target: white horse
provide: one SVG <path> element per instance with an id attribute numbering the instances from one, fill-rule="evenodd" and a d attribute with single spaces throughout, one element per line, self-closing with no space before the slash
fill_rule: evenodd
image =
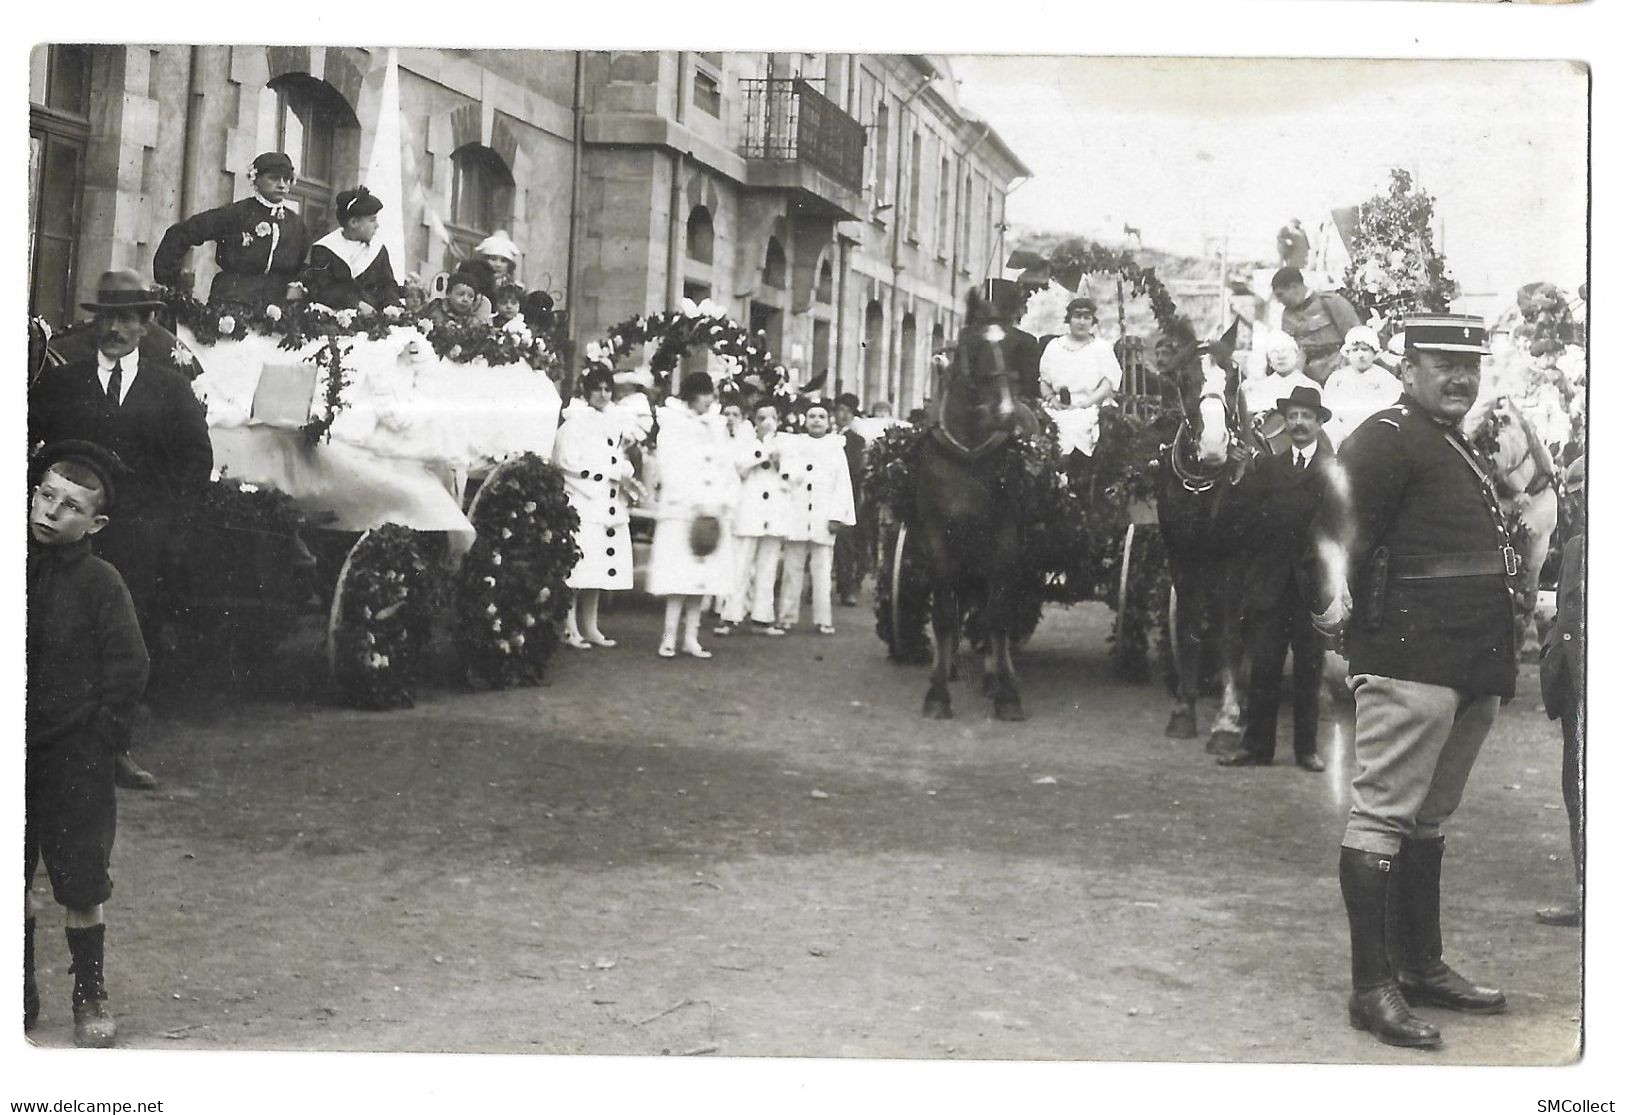
<path id="1" fill-rule="evenodd" d="M 1480 430 L 1487 428 L 1493 445 L 1489 455 L 1498 496 L 1522 564 L 1517 581 L 1517 612 L 1522 630 L 1522 649 L 1525 654 L 1538 653 L 1538 642 L 1532 621 L 1540 573 L 1546 561 L 1558 520 L 1558 472 L 1548 448 L 1540 439 L 1528 417 L 1505 394 L 1482 400 L 1469 415 L 1464 427 L 1470 437 L 1481 437 Z"/>

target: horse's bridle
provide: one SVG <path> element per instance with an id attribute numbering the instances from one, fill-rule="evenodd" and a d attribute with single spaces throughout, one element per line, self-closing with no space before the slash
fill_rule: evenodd
<path id="1" fill-rule="evenodd" d="M 1195 494 L 1205 493 L 1216 486 L 1229 467 L 1228 459 L 1222 461 L 1209 473 L 1193 463 L 1194 455 L 1191 451 L 1192 433 L 1190 415 L 1187 409 L 1173 440 L 1167 446 L 1170 467 L 1186 491 Z M 1197 408 L 1208 398 L 1217 398 L 1224 409 L 1227 436 L 1226 447 L 1241 439 L 1239 419 L 1222 392 L 1204 389 L 1196 401 Z M 1230 478 L 1232 486 L 1241 480 L 1241 471 Z"/>

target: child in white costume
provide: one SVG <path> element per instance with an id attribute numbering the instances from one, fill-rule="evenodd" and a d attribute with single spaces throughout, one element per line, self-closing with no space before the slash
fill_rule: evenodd
<path id="1" fill-rule="evenodd" d="M 725 524 L 729 494 L 737 484 L 729 437 L 720 416 L 711 413 L 716 394 L 709 374 L 696 372 L 683 376 L 678 396 L 667 400 L 660 409 L 657 447 L 654 454 L 658 476 L 656 509 L 657 521 L 650 557 L 647 592 L 667 597 L 664 633 L 658 651 L 663 658 L 676 656 L 679 618 L 682 622 L 682 652 L 699 659 L 712 657 L 698 642 L 698 629 L 705 596 L 728 594 L 733 584 L 733 548 Z"/>
<path id="2" fill-rule="evenodd" d="M 843 439 L 830 436 L 831 418 L 827 405 L 816 401 L 805 408 L 806 435 L 784 439 L 792 443 L 782 449 L 782 470 L 790 479 L 789 515 L 785 530 L 784 565 L 778 608 L 779 628 L 790 629 L 799 619 L 805 567 L 811 559 L 813 586 L 813 621 L 820 634 L 833 634 L 832 570 L 836 532 L 841 525 L 854 526 L 856 519 Z"/>
<path id="3" fill-rule="evenodd" d="M 565 581 L 575 591 L 566 622 L 565 642 L 578 649 L 615 646 L 615 641 L 604 636 L 598 625 L 600 591 L 633 588 L 633 566 L 628 514 L 634 468 L 625 451 L 630 440 L 627 423 L 611 404 L 613 377 L 607 370 L 589 371 L 580 382 L 584 400 L 577 400 L 566 410 L 554 444 L 554 462 L 562 473 L 568 500 L 581 519 L 576 538 L 581 555 Z"/>
<path id="4" fill-rule="evenodd" d="M 1097 307 L 1092 299 L 1082 296 L 1069 302 L 1066 312 L 1067 332 L 1052 339 L 1040 359 L 1040 390 L 1058 429 L 1062 455 L 1075 451 L 1091 457 L 1099 436 L 1099 409 L 1121 387 L 1123 373 L 1110 343 L 1096 335 Z"/>
<path id="5" fill-rule="evenodd" d="M 748 610 L 755 631 L 769 635 L 783 635 L 783 630 L 775 625 L 774 590 L 790 509 L 790 476 L 781 451 L 789 436 L 778 434 L 779 409 L 771 402 L 763 402 L 755 408 L 755 436 L 743 442 L 735 462 L 742 482 L 733 518 L 737 582 L 715 634 L 726 635 L 745 619 Z"/>
<path id="6" fill-rule="evenodd" d="M 1324 430 L 1335 447 L 1369 416 L 1394 404 L 1402 390 L 1400 382 L 1376 362 L 1381 346 L 1378 334 L 1368 326 L 1356 326 L 1345 335 L 1342 352 L 1346 362 L 1331 373 L 1324 387 L 1324 401 L 1334 416 Z"/>

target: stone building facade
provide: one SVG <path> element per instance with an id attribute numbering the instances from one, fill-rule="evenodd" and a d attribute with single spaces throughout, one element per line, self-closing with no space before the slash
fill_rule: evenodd
<path id="1" fill-rule="evenodd" d="M 958 102 L 947 60 L 919 55 L 803 54 L 61 44 L 36 48 L 30 70 L 30 311 L 61 325 L 109 267 L 146 272 L 163 230 L 183 216 L 249 194 L 248 164 L 260 150 L 286 149 L 300 170 L 296 198 L 316 237 L 331 228 L 334 194 L 360 180 L 398 208 L 403 269 L 426 277 L 456 264 L 486 232 L 505 228 L 520 248 L 523 284 L 548 290 L 568 313 L 572 339 L 589 342 L 626 317 L 708 297 L 763 333 L 800 376 L 908 410 L 929 395 L 930 355 L 953 340 L 968 288 L 1001 268 L 1006 193 L 1028 171 L 991 128 Z M 193 254 L 198 291 L 206 290 L 213 264 L 207 250 Z M 398 127 L 379 128 L 388 106 L 396 106 Z"/>

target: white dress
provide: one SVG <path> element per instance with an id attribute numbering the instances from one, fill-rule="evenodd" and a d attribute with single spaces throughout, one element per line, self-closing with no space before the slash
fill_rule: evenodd
<path id="1" fill-rule="evenodd" d="M 568 408 L 555 440 L 554 461 L 562 473 L 568 500 L 581 519 L 575 541 L 582 554 L 565 581 L 570 588 L 620 590 L 633 588 L 633 567 L 625 482 L 633 477 L 634 467 L 625 455 L 622 439 L 624 424 L 612 408 L 601 413 L 579 400 Z"/>
<path id="2" fill-rule="evenodd" d="M 725 597 L 734 590 L 734 548 L 727 531 L 730 493 L 736 491 L 734 445 L 719 414 L 696 415 L 688 406 L 673 397 L 661 407 L 655 461 L 656 528 L 651 550 L 646 589 L 652 595 L 711 595 Z M 693 523 L 702 515 L 716 518 L 721 532 L 715 548 L 708 555 L 695 555 L 691 542 Z"/>
<path id="3" fill-rule="evenodd" d="M 1066 334 L 1053 339 L 1045 349 L 1040 362 L 1040 380 L 1056 392 L 1065 389 L 1073 400 L 1080 400 L 1106 383 L 1115 391 L 1121 388 L 1123 374 L 1111 344 L 1100 337 L 1080 344 Z M 1076 450 L 1090 457 L 1098 441 L 1099 404 L 1062 403 L 1058 397 L 1053 397 L 1044 404 L 1058 427 L 1062 455 Z"/>
<path id="4" fill-rule="evenodd" d="M 1278 400 L 1289 396 L 1293 389 L 1300 387 L 1312 388 L 1318 393 L 1321 389 L 1319 384 L 1301 372 L 1295 371 L 1285 376 L 1270 371 L 1263 375 L 1243 381 L 1240 389 L 1250 415 L 1257 416 L 1271 410 L 1276 410 Z"/>
<path id="5" fill-rule="evenodd" d="M 1363 373 L 1350 366 L 1340 367 L 1331 374 L 1323 389 L 1323 403 L 1332 413 L 1332 419 L 1325 425 L 1326 432 L 1335 448 L 1351 432 L 1373 414 L 1392 405 L 1403 390 L 1400 382 L 1383 368 L 1374 364 Z"/>

